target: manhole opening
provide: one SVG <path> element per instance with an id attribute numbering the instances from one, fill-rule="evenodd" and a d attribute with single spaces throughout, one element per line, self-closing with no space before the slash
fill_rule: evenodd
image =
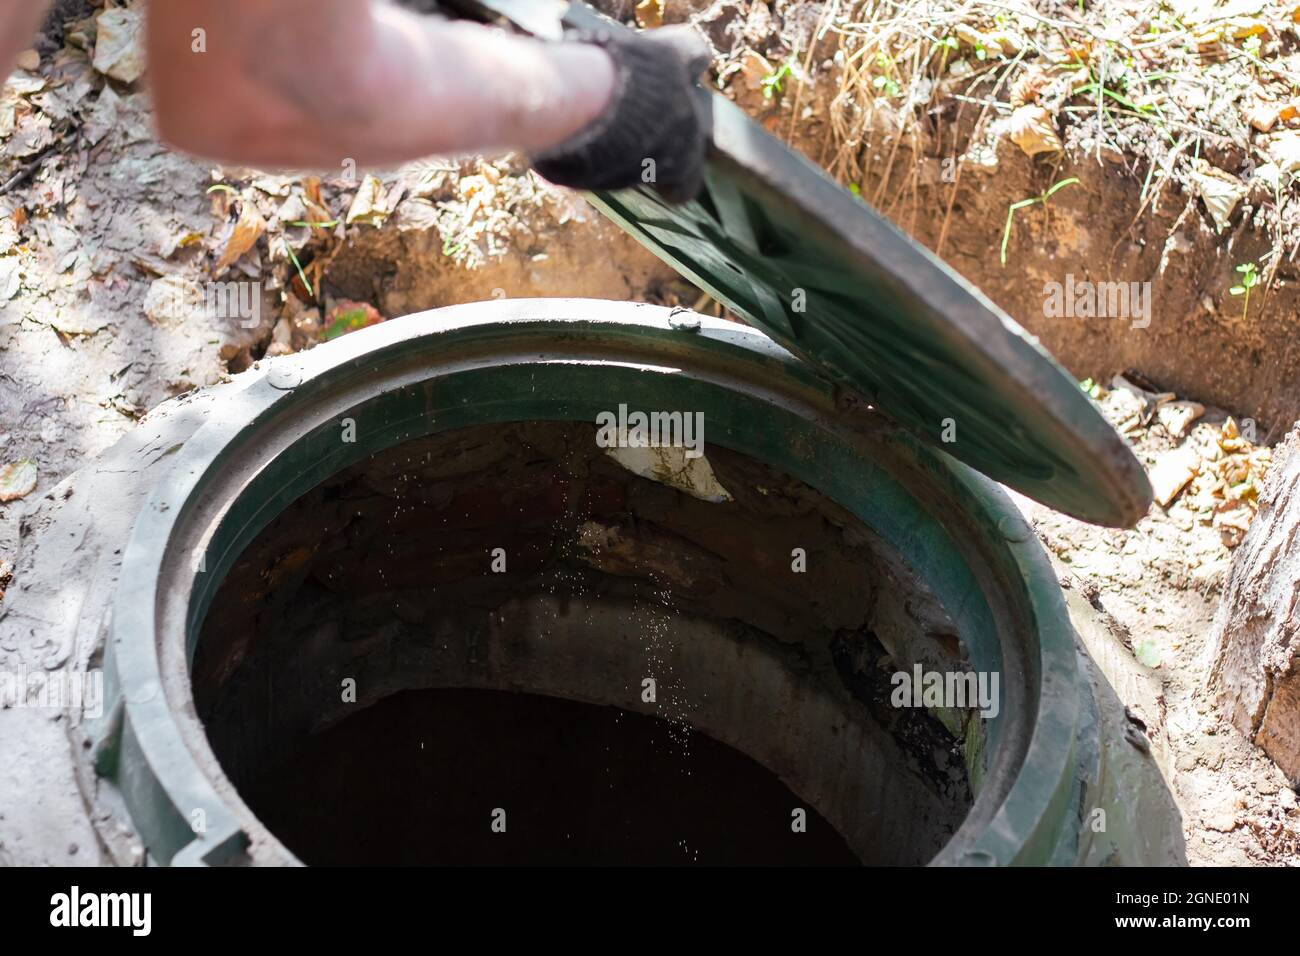
<path id="1" fill-rule="evenodd" d="M 394 865 L 436 862 L 455 865 L 578 864 L 852 865 L 858 862 L 843 838 L 810 807 L 798 833 L 792 825 L 792 808 L 807 806 L 770 771 L 737 750 L 665 720 L 612 707 L 517 692 L 458 689 L 402 691 L 309 738 L 291 762 L 255 782 L 243 795 L 265 824 L 305 862 L 330 866 L 367 862 Z"/>
<path id="2" fill-rule="evenodd" d="M 348 467 L 300 497 L 262 531 L 228 573 L 206 615 L 191 672 L 196 706 L 221 767 L 258 820 L 304 862 L 621 862 L 924 863 L 962 824 L 981 765 L 977 714 L 892 706 L 891 675 L 921 659 L 967 670 L 957 627 L 921 581 L 857 518 L 810 487 L 751 458 L 708 444 L 704 453 L 715 485 L 675 473 L 666 459 L 654 479 L 634 473 L 599 446 L 590 423 L 530 422 L 465 428 L 407 442 Z"/>

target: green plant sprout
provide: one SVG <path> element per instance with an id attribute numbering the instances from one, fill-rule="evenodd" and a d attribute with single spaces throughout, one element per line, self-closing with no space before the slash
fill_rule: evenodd
<path id="1" fill-rule="evenodd" d="M 315 294 L 313 288 L 304 271 L 293 249 L 286 243 L 285 248 L 308 295 L 314 298 Z"/>
<path id="2" fill-rule="evenodd" d="M 1249 262 L 1236 265 L 1235 271 L 1242 274 L 1241 283 L 1230 288 L 1230 294 L 1234 296 L 1244 296 L 1242 317 L 1243 321 L 1247 318 L 1250 290 L 1258 284 L 1259 280 L 1256 263 Z"/>
<path id="3" fill-rule="evenodd" d="M 882 74 L 874 77 L 872 81 L 873 88 L 884 93 L 888 97 L 898 97 L 901 93 L 901 88 L 895 80 Z"/>
<path id="4" fill-rule="evenodd" d="M 939 70 L 941 73 L 946 69 L 950 52 L 957 50 L 959 44 L 956 38 L 952 36 L 946 36 L 936 42 L 935 47 L 942 50 L 940 61 Z"/>
<path id="5" fill-rule="evenodd" d="M 894 59 L 882 50 L 876 57 L 876 64 L 883 72 L 872 78 L 872 87 L 876 90 L 882 92 L 888 97 L 895 97 L 901 94 L 901 87 L 891 74 L 896 73 L 896 64 Z"/>
<path id="6" fill-rule="evenodd" d="M 1070 177 L 1054 184 L 1040 195 L 1021 200 L 1009 205 L 1007 217 L 1001 246 L 1000 259 L 1002 266 L 1006 265 L 1006 252 L 1015 212 L 1019 209 L 1045 202 L 1058 191 L 1066 186 L 1080 182 L 1077 177 Z"/>
<path id="7" fill-rule="evenodd" d="M 782 81 L 793 73 L 790 61 L 786 59 L 777 69 L 763 77 L 760 82 L 764 98 L 770 100 L 776 95 L 783 92 Z"/>

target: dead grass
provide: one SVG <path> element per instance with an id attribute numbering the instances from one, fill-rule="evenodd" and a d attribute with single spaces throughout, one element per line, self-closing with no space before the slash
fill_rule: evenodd
<path id="1" fill-rule="evenodd" d="M 1118 162 L 1142 184 L 1140 216 L 1169 200 L 1171 184 L 1179 186 L 1176 202 L 1197 201 L 1198 212 L 1222 232 L 1248 219 L 1272 240 L 1272 251 L 1261 260 L 1265 298 L 1278 264 L 1300 250 L 1300 199 L 1294 185 L 1300 159 L 1300 6 L 1257 0 L 1178 0 L 1071 4 L 1028 0 L 827 0 L 805 49 L 790 51 L 792 104 L 783 134 L 793 140 L 813 83 L 829 83 L 834 92 L 826 115 L 830 131 L 815 157 L 834 177 L 860 191 L 875 183 L 865 198 L 904 225 L 917 216 L 922 156 L 946 162 L 944 181 L 958 186 L 966 166 L 988 162 L 1008 140 L 1043 163 L 1061 163 L 1063 156 Z"/>

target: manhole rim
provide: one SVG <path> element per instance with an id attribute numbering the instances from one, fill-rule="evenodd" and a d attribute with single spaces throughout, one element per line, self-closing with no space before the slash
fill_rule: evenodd
<path id="1" fill-rule="evenodd" d="M 120 582 L 109 627 L 108 689 L 120 701 L 116 776 L 135 821 L 155 856 L 166 862 L 218 863 L 241 858 L 248 840 L 246 817 L 252 816 L 217 769 L 230 796 L 223 796 L 195 750 L 216 766 L 189 696 L 170 701 L 163 686 L 177 677 L 175 664 L 162 661 L 158 611 L 170 594 L 158 584 L 185 581 L 185 563 L 173 535 L 199 502 L 202 480 L 213 469 L 232 466 L 231 442 L 253 424 L 287 412 L 304 393 L 329 389 L 332 377 L 366 372 L 379 378 L 414 355 L 438 355 L 440 344 L 456 334 L 482 341 L 481 361 L 529 362 L 528 345 L 548 341 L 553 347 L 625 359 L 628 368 L 664 370 L 664 359 L 681 359 L 697 375 L 793 409 L 820 427 L 839 429 L 834 390 L 760 332 L 707 318 L 689 334 L 673 327 L 666 308 L 595 300 L 546 299 L 476 303 L 416 314 L 359 332 L 283 361 L 301 374 L 300 385 L 287 389 L 266 381 L 268 368 L 225 402 L 229 413 L 202 426 L 181 448 L 143 507 L 123 556 Z M 1009 499 L 990 481 L 963 464 L 899 434 L 898 443 L 983 529 L 1001 530 L 987 541 L 1018 573 L 1019 611 L 1037 624 L 1030 645 L 1038 648 L 1022 664 L 1040 675 L 1028 740 L 1019 740 L 1024 756 L 1002 786 L 992 773 L 961 828 L 932 862 L 957 865 L 992 858 L 996 863 L 1048 862 L 1072 836 L 1070 803 L 1079 786 L 1075 738 L 1090 729 L 1080 705 L 1083 691 L 1065 604 L 1047 558 Z M 203 807 L 203 832 L 197 833 L 181 807 Z M 297 861 L 280 845 L 283 862 Z M 1003 739 L 998 756 L 1011 752 Z"/>

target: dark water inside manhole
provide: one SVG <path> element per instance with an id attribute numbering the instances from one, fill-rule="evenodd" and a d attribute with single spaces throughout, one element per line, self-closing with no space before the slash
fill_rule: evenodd
<path id="1" fill-rule="evenodd" d="M 304 862 L 321 865 L 376 864 L 739 864 L 855 865 L 858 861 L 841 836 L 768 770 L 735 749 L 667 721 L 615 708 L 529 694 L 484 690 L 403 691 L 312 737 L 294 760 L 244 791 L 245 799 L 262 820 Z M 793 809 L 806 809 L 806 833 L 792 829 Z"/>
<path id="2" fill-rule="evenodd" d="M 195 704 L 221 768 L 266 829 L 307 862 L 739 862 L 916 864 L 928 861 L 958 828 L 971 803 L 961 739 L 923 712 L 888 707 L 889 674 L 914 659 L 963 667 L 956 627 L 921 580 L 858 519 L 808 486 L 749 457 L 709 446 L 706 459 L 728 500 L 705 500 L 632 472 L 597 447 L 590 423 L 533 423 L 476 426 L 404 443 L 343 470 L 294 502 L 257 536 L 226 575 L 203 623 L 191 673 Z M 807 810 L 807 832 L 791 830 L 793 809 Z M 490 829 L 495 808 L 505 809 L 506 834 Z M 807 556 L 807 570 L 794 570 L 793 553 Z"/>

